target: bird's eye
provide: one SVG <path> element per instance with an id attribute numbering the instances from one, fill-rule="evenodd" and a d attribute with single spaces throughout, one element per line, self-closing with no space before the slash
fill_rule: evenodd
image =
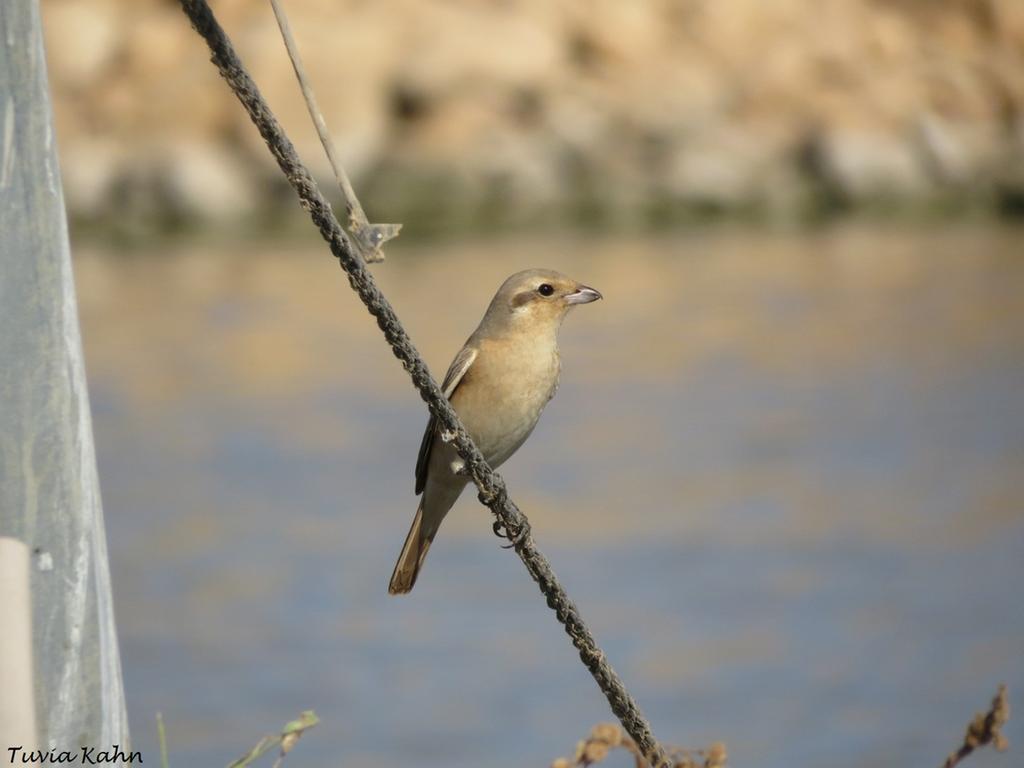
<path id="1" fill-rule="evenodd" d="M 541 295 L 546 297 L 552 295 L 554 291 L 552 284 L 544 283 L 539 286 L 537 290 Z"/>

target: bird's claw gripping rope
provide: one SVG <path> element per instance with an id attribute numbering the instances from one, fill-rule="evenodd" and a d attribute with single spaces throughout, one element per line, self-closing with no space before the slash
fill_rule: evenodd
<path id="1" fill-rule="evenodd" d="M 499 538 L 508 539 L 509 545 L 502 545 L 506 549 L 519 548 L 530 534 L 531 528 L 529 521 L 520 513 L 516 521 L 512 522 L 503 517 L 498 517 L 492 525 L 492 529 Z M 489 507 L 506 507 L 508 499 L 507 492 L 504 483 L 500 483 L 490 492 L 481 491 L 477 494 L 480 502 Z"/>
<path id="2" fill-rule="evenodd" d="M 509 544 L 501 545 L 503 549 L 515 549 L 521 546 L 532 533 L 532 528 L 529 522 L 524 519 L 520 524 L 510 527 L 498 519 L 492 525 L 492 529 L 497 537 L 508 539 Z"/>

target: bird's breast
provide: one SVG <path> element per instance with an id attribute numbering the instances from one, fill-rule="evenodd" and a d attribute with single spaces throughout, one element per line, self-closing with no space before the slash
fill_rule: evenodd
<path id="1" fill-rule="evenodd" d="M 535 426 L 545 405 L 553 395 L 557 386 L 560 364 L 556 344 L 534 339 L 521 341 L 485 341 L 480 344 L 478 355 L 452 398 L 452 404 L 485 457 L 492 466 L 500 465 L 525 441 Z"/>

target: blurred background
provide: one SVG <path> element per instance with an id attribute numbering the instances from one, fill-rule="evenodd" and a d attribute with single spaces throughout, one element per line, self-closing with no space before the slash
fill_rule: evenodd
<path id="1" fill-rule="evenodd" d="M 370 219 L 406 223 L 375 275 L 435 373 L 442 374 L 505 275 L 530 265 L 558 268 L 602 290 L 606 300 L 573 313 L 562 332 L 563 384 L 528 446 L 502 469 L 545 551 L 663 741 L 696 748 L 723 739 L 736 767 L 938 765 L 1002 680 L 1024 692 L 1024 609 L 1015 591 L 1024 576 L 1024 10 L 1019 0 L 668 0 L 585 2 L 538 0 L 289 0 L 285 5 L 328 124 Z M 73 248 L 130 716 L 137 748 L 156 759 L 155 713 L 164 713 L 173 765 L 224 765 L 307 707 L 323 718 L 286 761 L 297 766 L 546 766 L 610 713 L 514 554 L 499 550 L 487 513 L 469 493 L 451 513 L 412 596 L 389 599 L 385 587 L 415 507 L 412 470 L 427 412 L 305 217 L 175 1 L 43 0 L 42 6 Z M 267 2 L 221 0 L 211 3 L 259 85 L 326 190 L 333 187 Z M 984 753 L 971 758 L 978 767 L 1015 765 L 1020 757 Z M 1006 731 L 1016 751 L 1024 742 L 1019 718 Z"/>
<path id="2" fill-rule="evenodd" d="M 291 0 L 292 25 L 328 125 L 365 205 L 406 223 L 420 235 L 474 226 L 611 222 L 671 226 L 685 216 L 735 215 L 757 219 L 800 219 L 847 207 L 941 212 L 980 209 L 1019 216 L 1024 208 L 1024 10 L 1018 0 L 728 0 L 572 0 Z M 173 225 L 196 218 L 221 222 L 294 207 L 292 196 L 261 140 L 208 61 L 205 45 L 185 24 L 174 0 L 44 0 L 49 55 L 65 162 L 64 179 L 70 210 L 79 219 Z M 328 169 L 311 128 L 272 14 L 261 0 L 221 0 L 215 7 L 252 74 L 313 170 L 326 180 Z"/>

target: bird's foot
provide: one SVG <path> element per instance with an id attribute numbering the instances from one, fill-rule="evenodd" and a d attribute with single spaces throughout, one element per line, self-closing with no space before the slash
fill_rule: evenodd
<path id="1" fill-rule="evenodd" d="M 521 523 L 511 528 L 507 527 L 503 522 L 497 520 L 493 523 L 492 528 L 495 534 L 500 538 L 505 538 L 509 540 L 508 545 L 501 545 L 505 549 L 511 549 L 520 547 L 531 534 L 531 526 L 524 518 Z"/>

